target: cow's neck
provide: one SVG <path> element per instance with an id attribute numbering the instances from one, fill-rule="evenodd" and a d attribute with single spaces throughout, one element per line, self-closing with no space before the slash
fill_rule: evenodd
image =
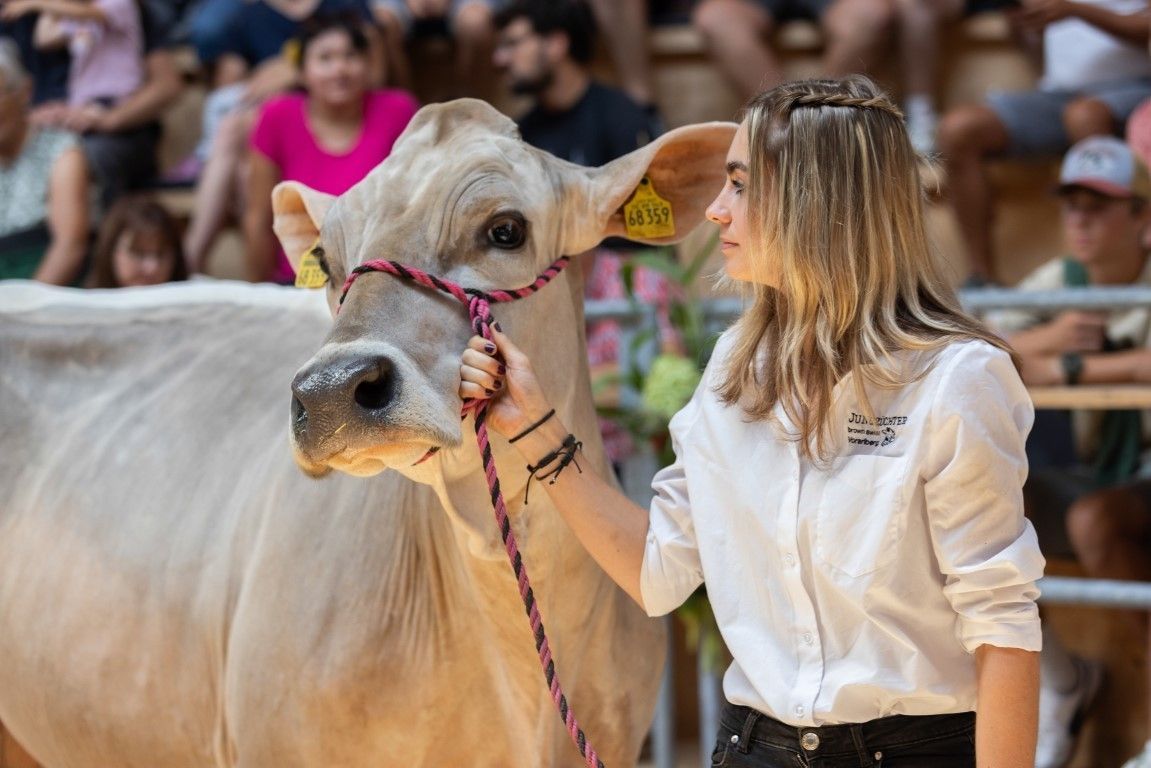
<path id="1" fill-rule="evenodd" d="M 576 261 L 547 290 L 554 292 L 550 327 L 541 330 L 538 323 L 520 323 L 507 331 L 530 345 L 524 348 L 541 350 L 537 370 L 560 419 L 584 445 L 579 461 L 584 471 L 594 471 L 610 478 L 610 468 L 604 453 L 592 397 L 584 333 L 582 274 Z M 460 542 L 469 555 L 484 561 L 506 560 L 506 551 L 494 518 L 486 477 L 473 432 L 473 421 L 465 422 L 463 446 L 446 452 L 442 460 L 443 473 L 433 484 L 446 511 L 455 524 Z M 491 443 L 503 495 L 516 535 L 525 551 L 540 550 L 574 551 L 578 557 L 586 557 L 549 499 L 546 488 L 533 480 L 528 505 L 524 505 L 524 490 L 529 478 L 523 458 L 515 448 L 493 433 Z M 545 559 L 559 565 L 554 552 L 548 552 Z M 556 331 L 570 326 L 576 333 Z M 564 471 L 578 472 L 573 465 Z"/>

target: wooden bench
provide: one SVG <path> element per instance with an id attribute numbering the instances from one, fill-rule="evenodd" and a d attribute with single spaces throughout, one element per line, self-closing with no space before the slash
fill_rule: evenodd
<path id="1" fill-rule="evenodd" d="M 1083 409 L 1104 410 L 1127 409 L 1151 409 L 1151 385 L 1127 384 L 1097 385 L 1032 387 L 1028 389 L 1034 405 L 1038 409 Z"/>

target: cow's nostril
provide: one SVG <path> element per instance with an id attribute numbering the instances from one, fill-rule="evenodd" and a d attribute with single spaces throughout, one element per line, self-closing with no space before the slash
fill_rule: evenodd
<path id="1" fill-rule="evenodd" d="M 307 409 L 298 397 L 292 396 L 291 412 L 293 429 L 298 434 L 302 433 L 306 430 L 308 418 Z"/>
<path id="2" fill-rule="evenodd" d="M 371 410 L 379 410 L 387 406 L 393 398 L 394 378 L 390 373 L 387 366 L 381 366 L 372 378 L 367 378 L 359 382 L 354 391 L 354 399 L 357 404 L 364 408 Z"/>

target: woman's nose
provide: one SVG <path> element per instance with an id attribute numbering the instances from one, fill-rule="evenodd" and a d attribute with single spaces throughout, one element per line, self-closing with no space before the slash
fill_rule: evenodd
<path id="1" fill-rule="evenodd" d="M 715 198 L 707 208 L 705 214 L 707 219 L 712 222 L 721 225 L 726 225 L 730 220 L 730 215 L 726 207 L 722 202 L 722 194 Z"/>

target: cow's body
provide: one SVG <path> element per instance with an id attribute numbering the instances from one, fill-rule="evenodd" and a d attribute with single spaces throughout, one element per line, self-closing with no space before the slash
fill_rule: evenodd
<path id="1" fill-rule="evenodd" d="M 357 263 L 385 256 L 484 290 L 522 287 L 559 256 L 583 251 L 624 226 L 623 206 L 645 177 L 665 196 L 679 228 L 652 238 L 666 243 L 690 232 L 723 177 L 722 160 L 735 126 L 719 124 L 681 129 L 601 169 L 582 169 L 522 144 L 512 123 L 483 102 L 463 101 L 421 109 L 383 165 L 338 200 L 290 182 L 273 193 L 276 233 L 293 259 L 316 244 L 329 278 L 326 294 L 214 284 L 91 294 L 23 285 L 0 286 L 0 609 L 0 720 L 48 768 L 338 768 L 344 766 L 575 766 L 583 763 L 555 714 L 499 534 L 469 420 L 461 425 L 460 356 L 472 331 L 457 301 L 385 274 L 363 275 L 332 323 L 340 286 Z M 491 440 L 508 506 L 568 698 L 601 758 L 612 767 L 633 765 L 654 707 L 664 649 L 663 632 L 590 560 L 541 488 L 524 507 L 525 461 L 506 440 Z M 608 474 L 592 403 L 582 329 L 582 286 L 574 266 L 536 294 L 495 310 L 504 330 L 531 355 L 557 417 L 583 441 L 582 469 Z"/>
<path id="2" fill-rule="evenodd" d="M 287 381 L 322 341 L 329 314 L 317 297 L 295 291 L 212 284 L 101 296 L 10 284 L 0 290 L 0 358 L 0 487 L 6 489 L 0 511 L 0 719 L 50 768 L 167 768 L 171 766 L 504 766 L 579 765 L 552 709 L 509 567 L 500 558 L 473 555 L 475 533 L 446 516 L 432 489 L 390 472 L 366 480 L 336 475 L 313 481 L 295 468 L 287 445 Z M 578 544 L 541 541 L 552 550 L 540 561 L 534 531 L 523 534 L 523 547 L 570 699 L 599 750 L 618 764 L 630 764 L 654 695 L 660 646 L 657 631 L 594 569 L 582 567 Z M 505 468 L 510 494 L 522 486 L 522 466 Z M 41 309 L 12 311 L 27 302 Z"/>

